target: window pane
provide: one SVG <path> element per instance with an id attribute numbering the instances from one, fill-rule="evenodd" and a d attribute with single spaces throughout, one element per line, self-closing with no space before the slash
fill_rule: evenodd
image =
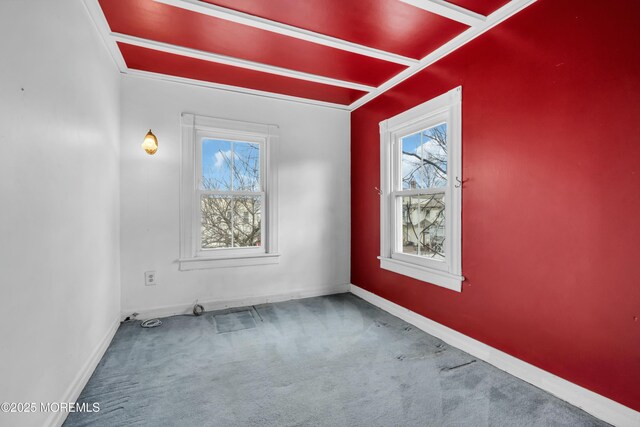
<path id="1" fill-rule="evenodd" d="M 444 192 L 436 194 L 400 197 L 402 204 L 402 253 L 411 254 L 441 261 L 445 259 L 444 251 L 445 229 L 445 215 Z"/>
<path id="2" fill-rule="evenodd" d="M 232 207 L 233 201 L 231 197 L 213 196 L 202 196 L 201 201 L 201 248 L 206 249 L 232 247 L 232 236 L 231 232 L 232 226 Z"/>
<path id="3" fill-rule="evenodd" d="M 260 191 L 260 155 L 259 144 L 240 142 L 233 143 L 234 155 L 234 172 L 233 176 L 234 186 L 234 190 L 241 191 Z"/>
<path id="4" fill-rule="evenodd" d="M 447 125 L 444 123 L 402 138 L 401 142 L 402 158 L 402 189 L 417 189 L 443 187 L 447 186 Z"/>
<path id="5" fill-rule="evenodd" d="M 234 247 L 246 247 L 261 246 L 261 212 L 262 198 L 259 196 L 255 197 L 235 197 L 233 213 L 234 213 L 233 228 Z"/>
<path id="6" fill-rule="evenodd" d="M 231 190 L 232 186 L 231 179 L 231 171 L 232 143 L 228 141 L 209 139 L 202 140 L 202 188 L 206 190 Z"/>

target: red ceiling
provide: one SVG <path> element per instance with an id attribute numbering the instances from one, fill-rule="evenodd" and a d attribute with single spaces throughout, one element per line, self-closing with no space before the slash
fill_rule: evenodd
<path id="1" fill-rule="evenodd" d="M 341 39 L 416 59 L 420 59 L 466 29 L 466 26 L 396 0 L 270 0 L 266 1 L 246 0 L 203 0 L 208 3 L 214 4 Z"/>
<path id="2" fill-rule="evenodd" d="M 365 94 L 365 92 L 270 74 L 176 55 L 122 43 L 117 43 L 128 66 L 134 69 L 186 78 L 283 94 L 298 97 L 346 105 L 350 104 Z"/>
<path id="3" fill-rule="evenodd" d="M 389 60 L 380 59 L 287 36 L 149 0 L 98 0 L 112 32 L 173 46 L 172 54 L 164 52 L 160 46 L 136 47 L 130 44 L 117 43 L 128 68 L 288 95 L 345 105 L 349 105 L 368 92 L 341 87 L 352 83 L 376 88 L 408 67 Z M 414 59 L 422 58 L 468 28 L 468 26 L 396 0 L 201 0 L 202 7 L 211 4 L 378 50 Z M 175 54 L 176 49 L 187 48 L 317 76 L 346 82 L 338 86 L 282 76 L 264 71 L 258 71 L 216 63 L 214 58 L 210 61 Z M 509 0 L 451 0 L 456 4 L 484 14 L 490 13 Z"/>
<path id="4" fill-rule="evenodd" d="M 447 0 L 448 2 L 462 7 L 469 10 L 486 16 L 490 14 L 505 4 L 509 3 L 509 0 Z"/>
<path id="5" fill-rule="evenodd" d="M 99 0 L 112 31 L 157 41 L 303 72 L 373 86 L 377 86 L 405 68 L 404 66 L 304 41 L 166 5 L 149 0 Z"/>

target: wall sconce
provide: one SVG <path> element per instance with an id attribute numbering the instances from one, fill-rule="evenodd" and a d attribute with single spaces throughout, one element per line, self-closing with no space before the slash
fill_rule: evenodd
<path id="1" fill-rule="evenodd" d="M 158 141 L 156 137 L 153 133 L 152 134 L 151 128 L 148 133 L 147 133 L 141 146 L 149 155 L 153 155 L 157 151 L 158 147 Z"/>

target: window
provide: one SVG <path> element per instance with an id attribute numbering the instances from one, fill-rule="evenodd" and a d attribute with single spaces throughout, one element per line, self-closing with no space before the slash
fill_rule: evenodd
<path id="1" fill-rule="evenodd" d="M 278 263 L 276 226 L 277 205 L 276 172 L 273 145 L 277 143 L 278 133 L 277 126 L 257 124 L 205 117 L 191 114 L 182 114 L 181 248 L 180 270 Z"/>
<path id="2" fill-rule="evenodd" d="M 381 141 L 381 249 L 380 262 L 381 268 L 454 290 L 461 291 L 461 270 L 461 86 L 436 98 L 380 123 Z"/>

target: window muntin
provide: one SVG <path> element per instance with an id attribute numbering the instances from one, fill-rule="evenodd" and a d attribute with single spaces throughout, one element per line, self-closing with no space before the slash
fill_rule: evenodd
<path id="1" fill-rule="evenodd" d="M 402 274 L 459 291 L 462 283 L 461 267 L 461 87 L 451 91 L 380 123 L 381 139 L 381 267 Z"/>

